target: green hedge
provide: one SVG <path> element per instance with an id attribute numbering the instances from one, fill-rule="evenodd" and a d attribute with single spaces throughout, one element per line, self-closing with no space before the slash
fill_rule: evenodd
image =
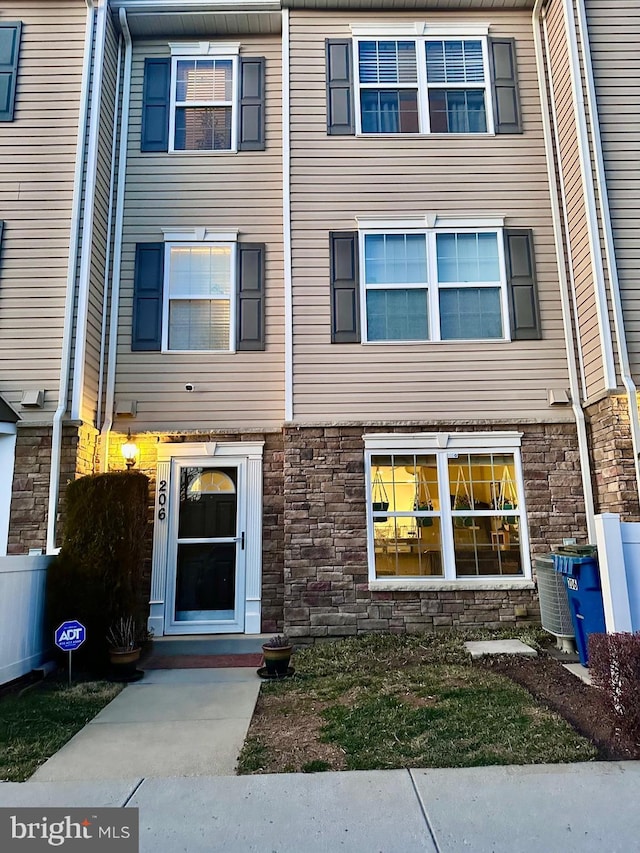
<path id="1" fill-rule="evenodd" d="M 141 627 L 144 623 L 148 605 L 143 580 L 149 480 L 140 472 L 116 472 L 84 477 L 68 484 L 65 494 L 65 517 L 61 552 L 49 568 L 47 583 L 47 609 L 49 628 L 54 630 L 61 622 L 76 618 L 87 628 L 87 641 L 78 653 L 78 662 L 93 668 L 101 668 L 106 661 L 106 634 L 109 626 L 122 616 L 134 615 Z"/>

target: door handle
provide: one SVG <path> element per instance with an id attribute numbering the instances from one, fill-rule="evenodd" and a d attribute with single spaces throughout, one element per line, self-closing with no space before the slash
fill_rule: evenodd
<path id="1" fill-rule="evenodd" d="M 244 550 L 245 548 L 245 532 L 243 531 L 241 535 L 241 549 Z"/>

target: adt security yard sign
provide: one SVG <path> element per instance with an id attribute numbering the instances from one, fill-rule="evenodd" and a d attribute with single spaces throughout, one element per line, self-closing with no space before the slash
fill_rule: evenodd
<path id="1" fill-rule="evenodd" d="M 85 642 L 86 636 L 86 630 L 84 626 L 76 620 L 71 620 L 63 623 L 57 628 L 54 634 L 54 640 L 56 645 L 62 650 L 68 652 L 69 672 L 69 687 L 71 684 L 71 668 L 72 652 L 77 649 Z"/>

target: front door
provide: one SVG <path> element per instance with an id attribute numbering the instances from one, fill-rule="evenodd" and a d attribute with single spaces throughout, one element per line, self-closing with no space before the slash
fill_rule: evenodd
<path id="1" fill-rule="evenodd" d="M 244 632 L 245 609 L 245 461 L 240 459 L 225 458 L 215 465 L 211 459 L 174 459 L 171 466 L 170 535 L 167 552 L 167 582 L 165 632 L 171 634 Z"/>

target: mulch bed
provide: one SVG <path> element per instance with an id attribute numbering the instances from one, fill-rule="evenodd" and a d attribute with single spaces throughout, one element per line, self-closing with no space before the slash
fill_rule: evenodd
<path id="1" fill-rule="evenodd" d="M 480 665 L 506 676 L 527 689 L 532 695 L 565 718 L 577 731 L 592 741 L 599 751 L 599 758 L 607 760 L 619 760 L 640 759 L 640 745 L 622 736 L 618 730 L 618 719 L 607 706 L 599 690 L 586 684 L 568 671 L 558 662 L 543 654 L 536 658 L 528 658 L 509 656 L 482 659 Z"/>

